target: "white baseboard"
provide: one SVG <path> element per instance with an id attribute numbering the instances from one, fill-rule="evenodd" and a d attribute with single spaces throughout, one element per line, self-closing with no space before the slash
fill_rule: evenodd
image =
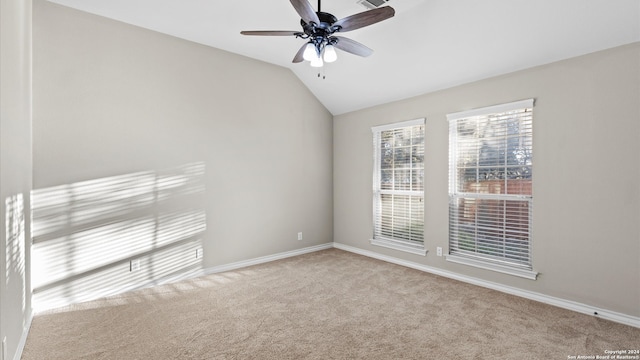
<path id="1" fill-rule="evenodd" d="M 326 243 L 299 249 L 265 256 L 217 266 L 189 271 L 176 275 L 160 278 L 119 292 L 120 293 L 173 283 L 180 281 L 186 280 L 221 272 L 229 271 L 282 259 L 305 254 L 322 250 L 330 249 L 334 247 L 333 243 Z"/>
<path id="2" fill-rule="evenodd" d="M 190 278 L 233 270 L 318 251 L 335 248 L 422 271 L 506 293 L 544 303 L 585 314 L 597 316 L 604 319 L 635 327 L 640 329 L 640 318 L 629 315 L 595 307 L 573 301 L 521 289 L 464 275 L 409 261 L 404 260 L 351 246 L 339 243 L 333 242 L 275 254 L 202 269 L 169 278 L 164 278 L 145 285 L 144 287 L 166 284 Z M 26 329 L 23 334 L 15 360 L 19 360 L 23 349 L 31 322 L 32 314 Z"/>
<path id="3" fill-rule="evenodd" d="M 81 299 L 81 301 L 61 301 L 56 303 L 55 306 L 42 306 L 34 308 L 35 314 L 50 310 L 67 306 L 81 302 L 91 301 L 99 298 L 117 295 L 128 292 L 172 283 L 220 272 L 229 271 L 249 266 L 260 264 L 317 251 L 334 248 L 332 242 L 327 243 L 275 254 L 236 262 L 202 269 L 196 269 L 175 275 L 171 275 L 151 280 L 141 284 L 137 284 L 101 292 L 95 292 Z"/>
<path id="4" fill-rule="evenodd" d="M 538 293 L 475 278 L 417 263 L 400 259 L 336 242 L 334 242 L 333 247 L 339 249 L 384 261 L 426 272 L 460 281 L 521 297 L 548 304 L 585 314 L 591 315 L 623 324 L 635 327 L 640 329 L 640 317 L 633 316 L 591 306 L 577 302 Z"/>
<path id="5" fill-rule="evenodd" d="M 203 270 L 201 275 L 206 275 L 216 273 L 234 270 L 241 268 L 260 264 L 282 259 L 305 254 L 322 250 L 329 249 L 334 247 L 334 243 L 327 243 L 295 250 L 275 254 L 241 261 L 212 267 Z"/>
<path id="6" fill-rule="evenodd" d="M 33 318 L 33 312 L 30 312 L 29 316 L 28 316 L 26 325 L 23 327 L 23 331 L 21 336 L 13 359 L 16 360 L 20 360 L 22 356 L 23 351 L 26 344 L 27 339 L 30 329 Z"/>

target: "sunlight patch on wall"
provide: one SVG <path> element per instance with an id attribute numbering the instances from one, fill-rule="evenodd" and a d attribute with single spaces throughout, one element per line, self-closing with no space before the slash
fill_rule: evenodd
<path id="1" fill-rule="evenodd" d="M 196 250 L 202 248 L 202 238 L 206 229 L 206 216 L 203 202 L 205 190 L 204 182 L 205 170 L 204 163 L 198 162 L 167 170 L 142 172 L 34 190 L 32 194 L 32 276 L 34 309 L 43 310 L 115 294 L 203 268 L 202 257 L 196 257 Z"/>
<path id="2" fill-rule="evenodd" d="M 5 198 L 5 231 L 6 239 L 5 260 L 6 288 L 13 290 L 19 289 L 22 295 L 22 308 L 23 314 L 26 309 L 25 259 L 25 226 L 24 201 L 23 194 L 18 194 Z"/>

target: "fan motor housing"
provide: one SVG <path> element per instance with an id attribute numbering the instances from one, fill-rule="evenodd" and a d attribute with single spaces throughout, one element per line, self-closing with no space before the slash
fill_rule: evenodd
<path id="1" fill-rule="evenodd" d="M 318 17 L 320 20 L 322 22 L 330 24 L 330 25 L 334 23 L 338 20 L 335 16 L 329 13 L 323 12 L 317 12 Z"/>
<path id="2" fill-rule="evenodd" d="M 323 12 L 317 12 L 318 17 L 320 21 L 320 24 L 316 24 L 315 29 L 321 29 L 325 31 L 330 31 L 332 23 L 336 23 L 338 19 L 333 15 L 329 13 Z M 302 26 L 306 33 L 308 28 L 312 34 L 313 32 L 313 26 L 301 19 L 300 22 Z"/>

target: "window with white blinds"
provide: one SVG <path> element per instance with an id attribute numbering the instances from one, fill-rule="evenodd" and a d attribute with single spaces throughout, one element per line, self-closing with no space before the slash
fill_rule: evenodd
<path id="1" fill-rule="evenodd" d="M 374 209 L 374 233 L 372 244 L 422 254 L 426 253 L 423 245 L 424 223 L 424 119 L 410 121 L 372 128 L 374 144 L 373 205 Z"/>
<path id="2" fill-rule="evenodd" d="M 536 279 L 532 270 L 531 247 L 532 180 L 532 118 L 533 99 L 447 115 L 449 124 L 449 254 L 447 260 L 469 264 Z"/>

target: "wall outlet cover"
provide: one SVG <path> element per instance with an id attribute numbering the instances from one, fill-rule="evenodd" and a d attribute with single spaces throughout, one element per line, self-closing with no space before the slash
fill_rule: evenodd
<path id="1" fill-rule="evenodd" d="M 140 270 L 140 259 L 130 260 L 130 270 L 131 272 L 135 271 Z"/>

